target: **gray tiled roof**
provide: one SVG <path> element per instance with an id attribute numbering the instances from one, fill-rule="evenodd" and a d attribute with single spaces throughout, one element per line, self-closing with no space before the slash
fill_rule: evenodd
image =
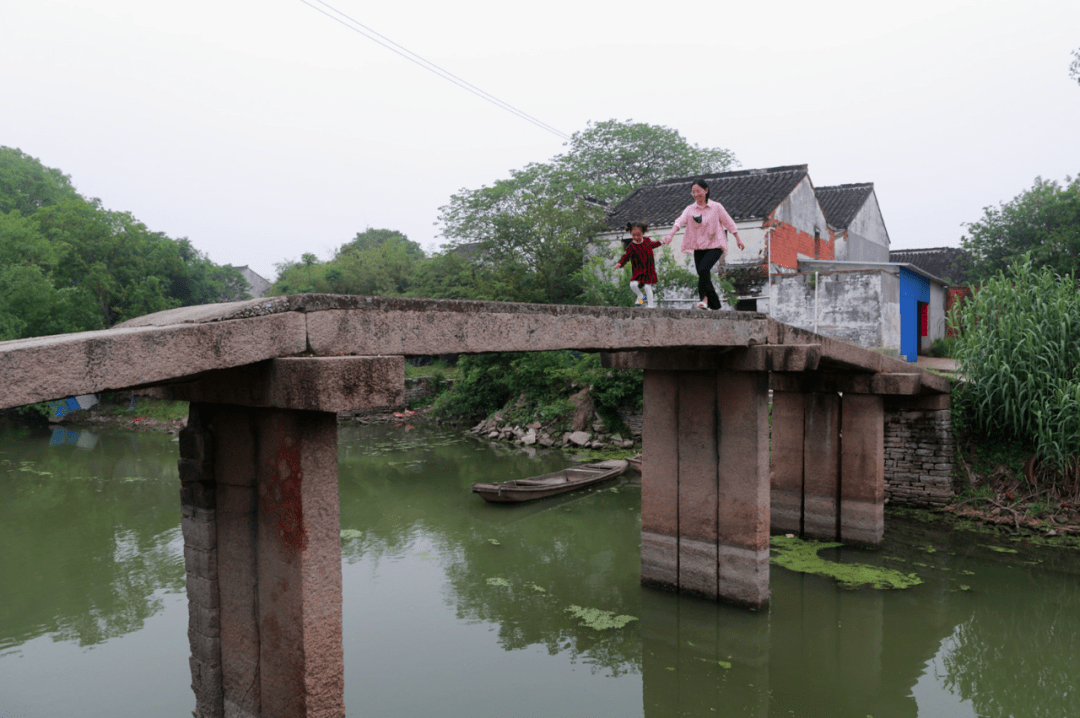
<path id="1" fill-rule="evenodd" d="M 829 225 L 836 229 L 846 230 L 851 222 L 873 192 L 874 187 L 873 183 L 858 183 L 816 188 L 815 192 Z"/>
<path id="2" fill-rule="evenodd" d="M 913 265 L 934 276 L 944 280 L 953 286 L 965 286 L 968 281 L 967 273 L 970 265 L 970 258 L 966 251 L 959 248 L 942 247 L 936 248 L 901 250 L 894 250 L 889 252 L 889 261 L 895 263 L 904 263 Z"/>
<path id="3" fill-rule="evenodd" d="M 643 221 L 653 226 L 671 225 L 692 201 L 690 189 L 695 179 L 704 178 L 710 186 L 710 199 L 720 202 L 735 220 L 765 218 L 781 203 L 808 174 L 806 164 L 762 169 L 743 170 L 690 177 L 670 179 L 641 187 L 615 207 L 608 217 L 608 225 L 613 229 L 621 229 L 629 222 Z"/>

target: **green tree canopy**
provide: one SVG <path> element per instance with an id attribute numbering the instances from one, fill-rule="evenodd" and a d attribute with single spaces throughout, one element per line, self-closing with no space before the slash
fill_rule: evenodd
<path id="1" fill-rule="evenodd" d="M 32 214 L 39 208 L 54 204 L 64 199 L 73 199 L 79 196 L 72 185 L 69 177 L 58 170 L 45 167 L 39 160 L 24 153 L 19 149 L 0 145 L 0 213 L 5 213 L 15 210 L 26 216 Z"/>
<path id="2" fill-rule="evenodd" d="M 396 230 L 369 228 L 338 249 L 333 259 L 321 264 L 314 255 L 304 255 L 299 262 L 288 262 L 278 265 L 279 275 L 270 293 L 277 295 L 299 293 L 326 293 L 395 296 L 402 296 L 408 292 L 418 262 L 422 262 L 425 255 L 420 245 Z"/>
<path id="3" fill-rule="evenodd" d="M 131 317 L 179 306 L 234 300 L 246 297 L 247 284 L 237 269 L 215 265 L 186 239 L 176 240 L 149 229 L 128 213 L 105 210 L 99 200 L 86 200 L 73 189 L 69 177 L 16 149 L 0 146 L 0 340 L 105 328 Z"/>
<path id="4" fill-rule="evenodd" d="M 1065 186 L 1037 177 L 1033 187 L 1008 202 L 1002 202 L 997 208 L 987 207 L 981 220 L 967 225 L 967 232 L 960 242 L 972 257 L 971 275 L 976 281 L 989 278 L 1006 269 L 1022 254 L 1030 253 L 1033 267 L 1048 267 L 1061 274 L 1080 275 L 1080 176 L 1074 179 L 1066 177 Z"/>
<path id="5" fill-rule="evenodd" d="M 514 301 L 553 302 L 577 302 L 582 296 L 581 273 L 586 246 L 597 233 L 605 230 L 605 208 L 622 200 L 640 185 L 672 177 L 719 172 L 738 164 L 730 150 L 703 149 L 687 142 L 676 130 L 657 125 L 612 120 L 590 124 L 572 136 L 566 152 L 545 163 L 534 163 L 510 172 L 511 177 L 474 190 L 464 189 L 451 197 L 450 202 L 439 210 L 442 233 L 451 248 L 468 247 L 471 260 L 485 271 L 489 284 L 481 290 L 487 298 Z"/>

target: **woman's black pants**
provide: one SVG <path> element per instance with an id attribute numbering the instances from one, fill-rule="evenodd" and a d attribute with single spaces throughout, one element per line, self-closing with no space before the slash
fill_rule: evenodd
<path id="1" fill-rule="evenodd" d="M 713 268 L 723 255 L 723 248 L 712 248 L 703 250 L 694 250 L 694 260 L 698 278 L 698 296 L 706 300 L 709 309 L 715 310 L 720 308 L 720 301 L 711 279 L 711 272 Z"/>

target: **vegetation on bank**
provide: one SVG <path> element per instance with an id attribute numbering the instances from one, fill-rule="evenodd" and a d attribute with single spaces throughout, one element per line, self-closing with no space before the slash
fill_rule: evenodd
<path id="1" fill-rule="evenodd" d="M 642 398 L 642 372 L 638 370 L 614 370 L 601 367 L 599 354 L 567 351 L 533 353 L 498 353 L 460 357 L 458 375 L 451 388 L 436 399 L 432 408 L 432 415 L 442 420 L 472 423 L 501 411 L 506 420 L 523 424 L 538 422 L 552 432 L 569 430 L 576 406 L 570 398 L 585 389 L 596 413 L 612 431 L 627 431 L 621 414 L 640 411 Z"/>
<path id="2" fill-rule="evenodd" d="M 964 378 L 953 390 L 953 428 L 958 440 L 958 482 L 962 490 L 954 508 L 983 512 L 992 520 L 1000 519 L 1019 531 L 1022 526 L 1038 526 L 1053 532 L 1057 524 L 1075 524 L 1080 518 L 1080 365 L 1080 290 L 1074 277 L 1060 275 L 1048 266 L 1038 267 L 1027 255 L 990 280 L 949 319 L 959 331 L 953 350 Z"/>
<path id="3" fill-rule="evenodd" d="M 99 199 L 86 199 L 75 190 L 70 177 L 15 148 L 0 146 L 0 341 L 37 336 L 103 329 L 130 318 L 171 308 L 246 298 L 247 284 L 237 269 L 214 264 L 185 238 L 174 239 L 148 228 L 129 213 L 105 209 Z"/>

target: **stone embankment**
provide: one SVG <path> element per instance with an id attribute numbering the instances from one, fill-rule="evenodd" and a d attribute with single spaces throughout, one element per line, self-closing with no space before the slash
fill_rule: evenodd
<path id="1" fill-rule="evenodd" d="M 592 423 L 590 432 L 582 429 L 558 433 L 554 435 L 539 422 L 533 422 L 523 425 L 507 422 L 502 412 L 497 413 L 473 427 L 469 432 L 495 440 L 506 441 L 524 446 L 563 447 L 599 450 L 609 448 L 632 448 L 637 443 L 634 438 L 624 438 L 622 434 L 607 432 L 602 421 L 598 419 Z"/>

